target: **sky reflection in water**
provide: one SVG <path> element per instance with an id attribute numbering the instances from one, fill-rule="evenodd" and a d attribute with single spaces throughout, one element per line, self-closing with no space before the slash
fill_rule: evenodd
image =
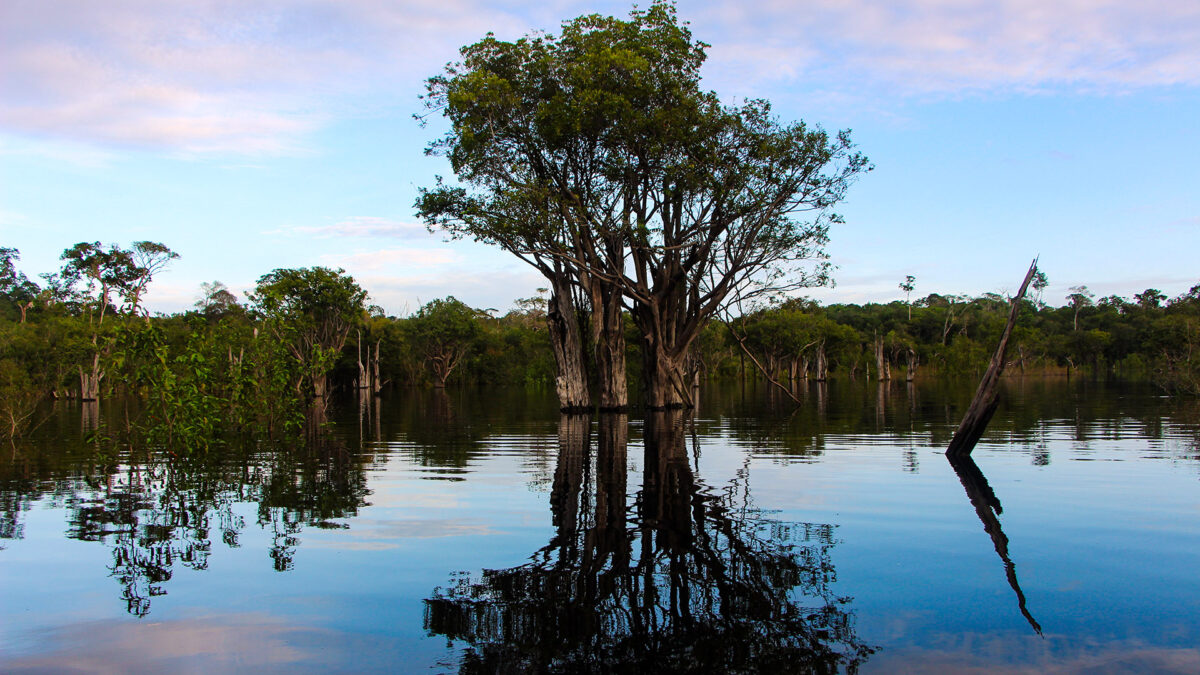
<path id="1" fill-rule="evenodd" d="M 79 441 L 79 411 L 63 405 L 44 437 L 0 465 L 1 671 L 319 671 L 531 669 L 568 666 L 828 670 L 858 668 L 864 672 L 1197 672 L 1200 668 L 1200 526 L 1197 405 L 1165 398 L 1150 389 L 1075 382 L 1011 381 L 1004 405 L 968 466 L 953 466 L 940 454 L 971 394 L 971 384 L 809 385 L 800 410 L 758 388 L 707 391 L 696 417 L 560 419 L 550 399 L 522 392 L 403 392 L 364 407 L 346 406 L 328 448 L 290 452 L 238 449 L 186 461 L 100 451 Z"/>

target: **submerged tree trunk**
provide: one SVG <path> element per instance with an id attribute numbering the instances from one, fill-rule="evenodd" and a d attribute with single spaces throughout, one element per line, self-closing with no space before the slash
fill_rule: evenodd
<path id="1" fill-rule="evenodd" d="M 373 354 L 370 353 L 370 347 L 368 346 L 370 366 L 371 368 L 371 391 L 373 395 L 377 395 L 381 392 L 382 384 L 380 377 L 380 348 L 381 340 L 377 340 Z"/>
<path id="2" fill-rule="evenodd" d="M 827 380 L 828 366 L 824 342 L 822 341 L 817 346 L 815 379 L 819 382 L 824 382 Z"/>
<path id="3" fill-rule="evenodd" d="M 356 383 L 356 388 L 360 390 L 369 388 L 369 376 L 362 358 L 362 348 L 361 331 L 356 331 L 357 336 L 356 339 L 358 376 Z M 370 357 L 370 348 L 368 344 L 368 361 Z"/>
<path id="4" fill-rule="evenodd" d="M 652 410 L 671 410 L 691 407 L 692 403 L 690 392 L 685 385 L 685 376 L 681 364 L 656 342 L 652 339 L 643 339 L 643 386 L 646 406 Z"/>
<path id="5" fill-rule="evenodd" d="M 591 319 L 597 381 L 597 401 L 600 411 L 625 412 L 629 405 L 626 369 L 625 341 L 622 296 L 614 288 L 593 280 L 591 284 Z"/>
<path id="6" fill-rule="evenodd" d="M 98 351 L 94 353 L 90 370 L 85 371 L 82 366 L 79 367 L 80 385 L 80 400 L 85 402 L 90 401 L 99 401 L 100 383 L 104 376 L 100 369 L 100 355 Z"/>
<path id="7" fill-rule="evenodd" d="M 918 365 L 917 356 L 914 350 L 908 349 L 906 354 L 907 362 L 906 381 L 911 383 L 914 379 L 916 370 Z"/>
<path id="8" fill-rule="evenodd" d="M 553 287 L 548 303 L 547 322 L 557 370 L 555 384 L 561 410 L 565 412 L 580 412 L 588 410 L 591 404 L 583 356 L 582 338 L 576 309 L 569 282 L 563 275 L 550 279 Z"/>
<path id="9" fill-rule="evenodd" d="M 880 381 L 886 381 L 891 379 L 890 370 L 890 364 L 886 358 L 884 348 L 884 340 L 882 336 L 877 336 L 875 342 L 874 347 L 877 373 Z"/>

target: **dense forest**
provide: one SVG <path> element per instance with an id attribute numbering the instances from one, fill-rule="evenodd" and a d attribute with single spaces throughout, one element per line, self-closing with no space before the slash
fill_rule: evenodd
<path id="1" fill-rule="evenodd" d="M 556 374 L 545 295 L 517 300 L 505 314 L 472 308 L 452 297 L 430 301 L 408 317 L 386 316 L 347 273 L 324 268 L 278 269 L 265 274 L 243 299 L 219 282 L 202 284 L 193 310 L 167 315 L 150 313 L 143 299 L 154 277 L 179 256 L 163 244 L 141 241 L 128 248 L 85 241 L 62 252 L 62 269 L 35 282 L 19 270 L 19 251 L 0 247 L 0 435 L 14 439 L 37 424 L 40 404 L 52 398 L 127 401 L 126 431 L 162 447 L 196 449 L 233 437 L 284 438 L 320 425 L 327 402 L 337 394 L 375 395 L 397 387 L 498 384 L 553 388 Z M 889 303 L 822 305 L 800 297 L 778 298 L 729 318 L 709 321 L 691 345 L 687 366 L 690 380 L 771 377 L 782 383 L 831 378 L 902 380 L 918 377 L 979 377 L 1008 316 L 1009 300 L 993 293 L 977 297 L 931 294 Z M 1150 288 L 1130 299 L 1114 296 L 1097 299 L 1080 285 L 1057 306 L 1041 295 L 1047 281 L 1042 275 L 1033 295 L 1023 300 L 1010 352 L 1010 374 L 1077 375 L 1150 379 L 1172 392 L 1200 393 L 1200 283 L 1176 299 Z M 633 317 L 622 313 L 626 361 L 637 363 L 642 357 Z M 583 346 L 589 372 L 594 372 L 594 342 Z M 591 319 L 582 309 L 573 319 L 584 334 Z M 915 289 L 911 276 L 899 284 L 902 291 Z M 636 392 L 641 384 L 632 372 L 628 383 Z"/>

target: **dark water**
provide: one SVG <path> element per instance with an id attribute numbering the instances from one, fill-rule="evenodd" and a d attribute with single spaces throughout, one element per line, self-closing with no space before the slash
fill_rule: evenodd
<path id="1" fill-rule="evenodd" d="M 401 392 L 363 408 L 345 405 L 327 447 L 300 451 L 236 448 L 189 459 L 101 446 L 82 440 L 81 410 L 62 404 L 34 442 L 0 462 L 0 672 L 309 672 L 735 671 L 740 672 L 1200 672 L 1200 406 L 1141 386 L 1015 379 L 973 462 L 952 466 L 942 454 L 973 384 L 811 385 L 799 410 L 758 388 L 707 390 L 696 415 L 560 418 L 550 397 L 518 390 Z"/>

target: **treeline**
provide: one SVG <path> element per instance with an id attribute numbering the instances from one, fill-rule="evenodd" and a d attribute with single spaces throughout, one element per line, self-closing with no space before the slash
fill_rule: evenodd
<path id="1" fill-rule="evenodd" d="M 528 305 L 498 319 L 451 298 L 430 302 L 409 318 L 384 317 L 381 309 L 367 304 L 367 292 L 340 270 L 322 268 L 278 269 L 263 275 L 243 302 L 219 281 L 202 285 L 200 298 L 192 311 L 152 317 L 141 301 L 154 276 L 179 256 L 159 242 L 135 242 L 130 248 L 85 241 L 63 252 L 61 269 L 35 283 L 17 269 L 19 250 L 0 247 L 0 436 L 17 437 L 36 425 L 38 405 L 50 398 L 78 399 L 89 403 L 116 397 L 129 405 L 123 432 L 162 447 L 195 449 L 233 437 L 287 438 L 321 425 L 331 393 L 337 389 L 377 394 L 386 386 L 404 384 L 444 385 L 450 380 L 542 384 L 552 384 L 554 365 L 545 334 L 544 310 Z"/>
<path id="2" fill-rule="evenodd" d="M 522 299 L 503 315 L 470 307 L 452 297 L 431 301 L 407 318 L 386 316 L 348 274 L 327 268 L 279 269 L 263 275 L 247 298 L 240 299 L 220 282 L 203 284 L 194 309 L 170 315 L 151 315 L 141 301 L 154 276 L 179 256 L 159 242 L 135 242 L 129 249 L 87 241 L 63 251 L 61 269 L 35 283 L 17 269 L 19 251 L 0 247 L 0 434 L 15 438 L 36 423 L 37 406 L 48 398 L 76 398 L 87 402 L 112 397 L 134 402 L 125 429 L 161 446 L 197 448 L 231 436 L 282 438 L 321 422 L 332 391 L 377 394 L 390 387 L 459 384 L 508 384 L 553 387 L 556 370 L 545 297 Z M 932 294 L 912 302 L 819 305 L 811 300 L 793 298 L 706 325 L 692 345 L 687 364 L 690 382 L 716 378 L 769 376 L 781 383 L 833 377 L 884 379 L 924 376 L 976 376 L 984 368 L 1006 319 L 1009 301 L 993 293 L 975 297 Z M 1115 295 L 1096 301 L 1084 286 L 1073 289 L 1064 306 L 1050 306 L 1038 298 L 1023 301 L 1010 355 L 1012 372 L 1109 374 L 1150 378 L 1171 389 L 1200 392 L 1200 284 L 1171 300 L 1154 288 L 1127 299 Z M 626 311 L 622 316 L 626 361 L 641 360 L 637 325 Z M 590 318 L 582 313 L 574 319 L 583 333 Z M 593 350 L 585 349 L 585 360 L 595 361 Z"/>
<path id="3" fill-rule="evenodd" d="M 932 294 L 911 303 L 834 304 L 824 308 L 806 299 L 790 299 L 744 315 L 728 323 L 725 334 L 757 357 L 765 370 L 782 381 L 808 377 L 822 380 L 829 372 L 882 379 L 904 376 L 908 380 L 920 373 L 950 376 L 980 374 L 986 366 L 1007 320 L 1011 302 L 1000 295 L 989 293 L 978 297 Z M 1148 289 L 1130 299 L 1114 295 L 1096 300 L 1085 286 L 1073 287 L 1063 306 L 1050 306 L 1040 297 L 1022 300 L 1009 354 L 1010 367 L 1017 372 L 1071 374 L 1082 369 L 1092 374 L 1150 378 L 1168 388 L 1200 392 L 1200 287 L 1199 283 L 1184 294 L 1170 299 L 1157 289 Z"/>

